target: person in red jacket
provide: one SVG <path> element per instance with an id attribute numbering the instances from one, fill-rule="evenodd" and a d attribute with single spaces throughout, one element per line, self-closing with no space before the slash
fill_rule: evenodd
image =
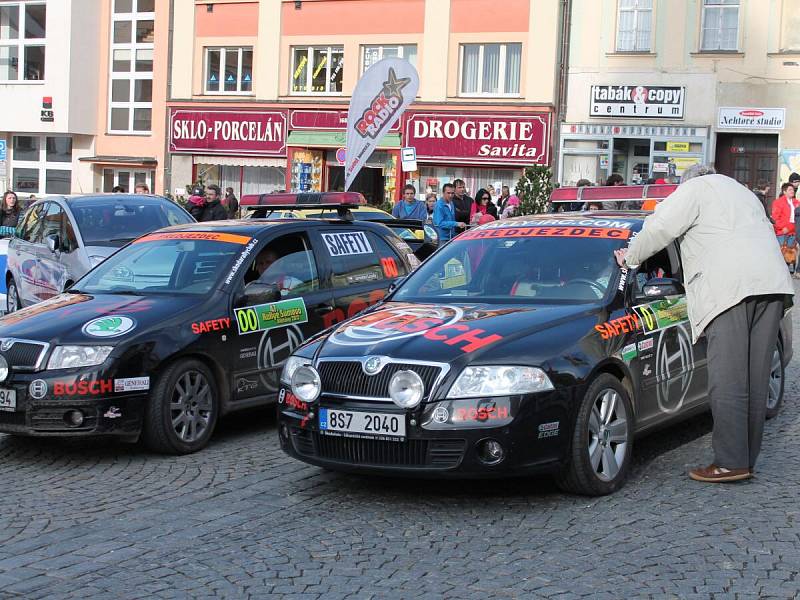
<path id="1" fill-rule="evenodd" d="M 800 207 L 800 203 L 795 196 L 795 189 L 791 183 L 784 183 L 781 188 L 782 195 L 777 198 L 772 204 L 771 215 L 773 222 L 773 227 L 779 242 L 782 245 L 786 244 L 790 246 L 796 245 L 796 236 L 795 209 Z M 795 271 L 795 265 L 789 265 L 789 269 L 793 274 Z"/>

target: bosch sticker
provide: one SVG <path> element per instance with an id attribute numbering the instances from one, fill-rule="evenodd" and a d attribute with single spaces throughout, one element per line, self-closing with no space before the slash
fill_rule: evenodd
<path id="1" fill-rule="evenodd" d="M 343 232 L 339 233 L 325 233 L 321 234 L 323 240 L 330 255 L 334 257 L 342 256 L 366 254 L 372 254 L 373 250 L 368 238 L 364 232 Z"/>
<path id="2" fill-rule="evenodd" d="M 234 310 L 240 335 L 269 330 L 278 327 L 308 322 L 307 310 L 303 298 L 297 298 Z"/>

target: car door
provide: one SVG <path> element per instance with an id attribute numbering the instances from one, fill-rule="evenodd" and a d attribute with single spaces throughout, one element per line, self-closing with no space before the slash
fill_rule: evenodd
<path id="1" fill-rule="evenodd" d="M 333 289 L 335 310 L 324 317 L 325 325 L 330 326 L 353 316 L 368 307 L 380 301 L 386 294 L 391 283 L 399 277 L 407 275 L 406 263 L 392 246 L 379 235 L 372 231 L 355 227 L 342 227 L 320 228 L 319 235 L 323 248 L 322 252 L 330 266 L 331 285 Z"/>
<path id="2" fill-rule="evenodd" d="M 38 262 L 39 274 L 36 284 L 36 296 L 39 301 L 45 300 L 61 293 L 67 280 L 67 267 L 64 260 L 66 247 L 64 241 L 66 215 L 64 209 L 58 202 L 51 201 L 44 213 L 41 235 L 41 243 L 36 246 L 36 253 Z M 48 240 L 53 240 L 54 250 L 49 249 Z"/>
<path id="3" fill-rule="evenodd" d="M 642 263 L 629 280 L 632 309 L 639 321 L 636 339 L 636 358 L 630 363 L 640 381 L 640 412 L 637 425 L 644 427 L 666 420 L 686 410 L 702 400 L 703 390 L 707 383 L 703 367 L 705 363 L 705 342 L 693 346 L 685 294 L 649 301 L 636 299 L 637 295 L 641 296 L 644 283 L 655 277 L 669 277 L 681 280 L 681 272 L 677 249 L 674 244 Z"/>
<path id="4" fill-rule="evenodd" d="M 41 242 L 41 234 L 44 223 L 43 217 L 50 202 L 41 202 L 31 207 L 23 218 L 18 235 L 11 241 L 8 259 L 8 269 L 16 284 L 20 299 L 23 306 L 28 306 L 37 302 L 38 298 L 37 282 L 40 276 L 38 262 L 38 246 Z"/>
<path id="5" fill-rule="evenodd" d="M 277 226 L 278 233 L 268 233 L 248 259 L 246 268 L 239 273 L 232 299 L 233 304 L 231 308 L 234 356 L 234 371 L 232 397 L 237 401 L 271 398 L 277 392 L 281 370 L 286 359 L 306 339 L 324 328 L 323 319 L 333 308 L 333 295 L 324 277 L 320 277 L 320 269 L 309 234 L 300 228 Z M 239 300 L 251 284 L 264 284 L 277 287 L 281 298 L 271 302 L 252 304 Z"/>

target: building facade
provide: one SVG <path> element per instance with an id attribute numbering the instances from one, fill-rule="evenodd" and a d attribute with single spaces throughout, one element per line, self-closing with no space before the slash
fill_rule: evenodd
<path id="1" fill-rule="evenodd" d="M 232 188 L 237 195 L 278 190 L 319 191 L 344 189 L 345 126 L 350 96 L 362 72 L 382 57 L 401 56 L 414 64 L 421 76 L 419 95 L 399 124 L 385 136 L 352 186 L 375 204 L 397 199 L 405 182 L 412 181 L 420 192 L 439 192 L 443 184 L 461 177 L 470 191 L 499 182 L 514 185 L 524 165 L 550 163 L 560 9 L 559 0 L 505 0 L 501 19 L 492 0 L 174 0 L 169 109 L 169 187 L 176 193 L 197 180 Z M 418 171 L 404 174 L 399 156 L 401 146 L 417 147 Z"/>
<path id="2" fill-rule="evenodd" d="M 751 187 L 766 182 L 774 186 L 800 164 L 800 1 L 782 0 L 572 0 L 566 104 L 558 125 L 558 181 L 573 186 L 580 178 L 602 183 L 611 173 L 619 173 L 628 184 L 679 176 L 686 167 L 697 162 L 715 162 L 718 170 Z"/>

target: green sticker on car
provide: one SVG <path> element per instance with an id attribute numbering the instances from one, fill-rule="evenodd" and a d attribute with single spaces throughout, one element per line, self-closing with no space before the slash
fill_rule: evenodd
<path id="1" fill-rule="evenodd" d="M 682 296 L 677 298 L 661 300 L 647 304 L 634 307 L 633 309 L 639 318 L 643 331 L 649 333 L 670 327 L 687 321 L 688 317 L 686 297 Z"/>
<path id="2" fill-rule="evenodd" d="M 308 319 L 306 307 L 303 298 L 298 298 L 237 309 L 234 310 L 240 335 L 269 330 L 274 328 L 297 324 L 306 323 Z"/>
<path id="3" fill-rule="evenodd" d="M 637 351 L 636 344 L 634 343 L 629 345 L 622 348 L 621 354 L 623 361 L 629 362 L 634 359 L 637 355 Z"/>

